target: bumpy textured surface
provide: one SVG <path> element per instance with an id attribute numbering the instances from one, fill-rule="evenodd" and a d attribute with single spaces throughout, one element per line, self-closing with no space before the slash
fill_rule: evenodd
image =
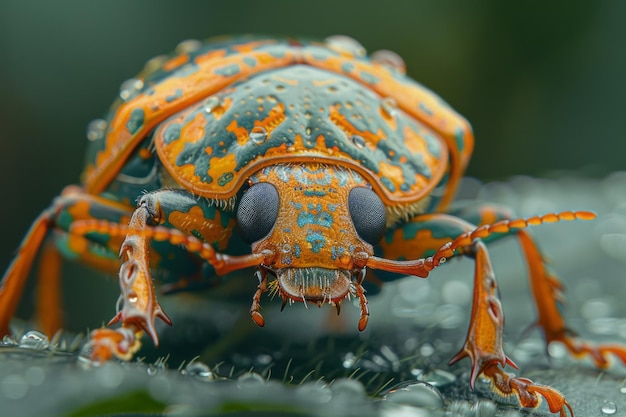
<path id="1" fill-rule="evenodd" d="M 239 322 L 250 322 L 244 309 L 212 304 L 213 314 L 198 314 L 202 300 L 184 299 L 186 303 L 173 302 L 170 311 L 178 325 L 163 332 L 163 343 L 157 352 L 145 351 L 147 364 L 110 363 L 100 368 L 83 368 L 75 355 L 56 354 L 26 339 L 21 346 L 0 346 L 0 409 L 7 415 L 37 416 L 136 415 L 163 415 L 167 412 L 194 415 L 238 410 L 242 416 L 253 410 L 270 410 L 288 415 L 437 416 L 446 412 L 460 416 L 522 416 L 511 402 L 494 396 L 479 379 L 475 393 L 467 388 L 469 364 L 463 363 L 448 368 L 447 361 L 461 346 L 471 291 L 467 271 L 471 263 L 463 261 L 445 264 L 427 280 L 409 278 L 385 286 L 383 293 L 370 301 L 374 319 L 365 335 L 357 335 L 352 326 L 331 320 L 328 309 L 291 308 L 288 315 L 268 306 L 265 313 L 273 324 L 260 331 Z M 620 297 L 626 292 L 626 283 L 621 279 L 626 258 L 626 202 L 623 191 L 626 180 L 624 173 L 617 173 L 603 180 L 572 178 L 542 180 L 520 177 L 507 182 L 482 186 L 467 182 L 462 195 L 519 207 L 522 216 L 574 207 L 594 209 L 600 214 L 594 223 L 566 223 L 532 229 L 557 272 L 563 277 L 569 301 L 567 313 L 574 328 L 590 340 L 626 341 L 626 307 Z M 524 270 L 516 243 L 512 241 L 493 246 L 492 255 L 502 294 L 507 321 L 506 344 L 512 358 L 520 365 L 523 375 L 561 390 L 570 402 L 577 416 L 611 416 L 626 412 L 625 373 L 619 366 L 602 373 L 583 363 L 575 363 L 555 345 L 550 362 L 545 358 L 541 338 L 535 331 L 520 339 L 521 332 L 534 320 Z M 157 356 L 171 354 L 168 369 L 152 364 Z M 351 324 L 359 308 L 345 305 L 342 312 Z M 182 367 L 182 373 L 175 369 L 183 359 L 188 362 L 201 351 L 200 362 Z M 541 408 L 530 415 L 545 415 Z M 331 329 L 339 333 L 324 335 Z"/>
<path id="2" fill-rule="evenodd" d="M 401 69 L 365 56 L 365 51 L 354 41 L 337 37 L 328 39 L 325 43 L 244 37 L 211 42 L 184 53 L 148 65 L 144 73 L 131 80 L 126 93 L 110 113 L 106 133 L 90 143 L 87 168 L 84 175 L 86 191 L 93 193 L 103 191 L 123 166 L 124 161 L 157 125 L 154 139 L 159 157 L 173 177 L 198 194 L 213 198 L 228 198 L 236 193 L 249 174 L 264 166 L 281 162 L 316 160 L 351 167 L 366 177 L 388 205 L 413 203 L 430 194 L 437 185 L 444 190 L 449 178 L 456 179 L 463 171 L 472 152 L 473 136 L 468 123 L 436 95 L 404 75 Z M 449 199 L 454 189 L 453 185 L 445 191 L 444 199 Z"/>

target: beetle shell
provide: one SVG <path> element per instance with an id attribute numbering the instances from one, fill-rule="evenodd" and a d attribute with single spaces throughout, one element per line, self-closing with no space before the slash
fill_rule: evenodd
<path id="1" fill-rule="evenodd" d="M 361 173 L 372 185 L 387 206 L 405 206 L 417 203 L 430 196 L 429 210 L 444 207 L 451 199 L 458 179 L 464 170 L 472 150 L 473 138 L 468 123 L 437 96 L 406 76 L 386 60 L 372 60 L 362 55 L 361 49 L 331 38 L 325 43 L 285 40 L 240 38 L 209 43 L 190 51 L 161 60 L 160 64 L 127 83 L 122 90 L 122 99 L 111 110 L 104 135 L 90 142 L 87 167 L 83 176 L 87 192 L 98 193 L 104 191 L 142 141 L 152 135 L 161 162 L 176 181 L 197 194 L 216 199 L 226 199 L 236 194 L 249 175 L 261 167 L 281 162 L 317 161 L 349 167 Z"/>

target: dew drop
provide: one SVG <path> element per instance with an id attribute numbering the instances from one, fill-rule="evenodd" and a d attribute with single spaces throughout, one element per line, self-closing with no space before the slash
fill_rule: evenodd
<path id="1" fill-rule="evenodd" d="M 5 346 L 14 346 L 18 345 L 17 341 L 11 336 L 9 335 L 4 335 L 0 343 L 0 345 Z"/>
<path id="2" fill-rule="evenodd" d="M 548 352 L 550 356 L 551 357 L 556 359 L 560 358 L 564 358 L 567 354 L 567 350 L 561 343 L 557 342 L 553 342 L 548 345 Z"/>
<path id="3" fill-rule="evenodd" d="M 443 370 L 439 369 L 435 369 L 422 375 L 420 379 L 433 386 L 439 388 L 444 387 L 451 384 L 455 382 L 457 378 L 455 375 L 450 372 Z"/>
<path id="4" fill-rule="evenodd" d="M 352 135 L 351 140 L 356 147 L 360 149 L 361 149 L 365 148 L 366 144 L 366 143 L 365 139 L 362 136 L 358 135 Z"/>
<path id="5" fill-rule="evenodd" d="M 237 383 L 240 384 L 263 384 L 266 382 L 264 378 L 259 374 L 255 372 L 248 372 L 244 374 L 237 378 Z"/>
<path id="6" fill-rule="evenodd" d="M 194 39 L 187 39 L 189 40 L 184 40 L 179 43 L 175 48 L 175 53 L 179 54 L 183 54 L 191 52 L 194 52 L 201 48 L 202 44 L 202 42 L 198 40 Z"/>
<path id="7" fill-rule="evenodd" d="M 419 350 L 421 356 L 427 357 L 432 355 L 433 354 L 435 350 L 433 346 L 431 344 L 427 343 L 426 343 L 422 345 Z"/>
<path id="8" fill-rule="evenodd" d="M 136 96 L 140 91 L 143 88 L 144 84 L 142 80 L 134 78 L 132 78 L 123 82 L 120 87 L 119 95 L 122 100 L 127 101 L 132 98 Z"/>
<path id="9" fill-rule="evenodd" d="M 250 132 L 250 140 L 254 143 L 258 145 L 259 145 L 265 142 L 268 136 L 266 129 L 260 126 L 254 126 Z"/>
<path id="10" fill-rule="evenodd" d="M 359 42 L 352 38 L 344 35 L 336 35 L 325 38 L 325 41 L 329 47 L 338 51 L 350 54 L 354 56 L 361 57 L 366 55 L 366 50 Z"/>
<path id="11" fill-rule="evenodd" d="M 356 400 L 360 398 L 365 398 L 366 394 L 366 391 L 362 383 L 354 379 L 345 378 L 341 378 L 334 381 L 330 387 L 334 396 L 337 397 L 343 397 L 348 398 L 351 400 Z"/>
<path id="12" fill-rule="evenodd" d="M 351 369 L 355 364 L 357 360 L 353 352 L 349 352 L 345 354 L 342 364 L 343 367 L 347 369 Z"/>
<path id="13" fill-rule="evenodd" d="M 296 388 L 295 392 L 296 396 L 305 401 L 309 401 L 313 400 L 318 403 L 328 403 L 332 398 L 332 392 L 327 385 L 317 382 L 310 382 L 301 385 Z"/>
<path id="14" fill-rule="evenodd" d="M 617 407 L 615 403 L 611 401 L 605 401 L 602 406 L 601 410 L 604 414 L 608 415 L 612 415 L 616 413 L 617 411 Z"/>
<path id="15" fill-rule="evenodd" d="M 102 119 L 95 119 L 90 122 L 87 126 L 86 136 L 89 141 L 95 141 L 104 137 L 104 133 L 107 127 L 107 122 Z"/>
<path id="16" fill-rule="evenodd" d="M 412 380 L 400 383 L 391 388 L 385 393 L 383 397 L 385 401 L 424 408 L 436 409 L 440 409 L 443 405 L 444 400 L 442 395 L 436 387 L 425 382 Z"/>
<path id="17" fill-rule="evenodd" d="M 151 364 L 150 363 L 147 367 L 146 371 L 148 375 L 153 376 L 157 374 L 158 373 L 158 369 L 155 365 Z"/>
<path id="18" fill-rule="evenodd" d="M 396 100 L 390 97 L 386 97 L 388 98 L 384 98 L 381 102 L 381 108 L 382 110 L 387 116 L 392 117 L 397 113 L 398 106 Z"/>
<path id="19" fill-rule="evenodd" d="M 217 96 L 212 96 L 206 100 L 203 106 L 203 111 L 206 113 L 210 113 L 214 111 L 220 104 L 220 100 Z"/>
<path id="20" fill-rule="evenodd" d="M 144 66 L 144 73 L 147 74 L 151 73 L 161 68 L 166 61 L 168 60 L 168 56 L 164 55 L 158 55 L 148 60 Z"/>
<path id="21" fill-rule="evenodd" d="M 209 366 L 201 362 L 194 361 L 190 363 L 186 366 L 182 372 L 185 375 L 192 377 L 199 380 L 206 381 L 212 381 L 216 379 L 216 375 L 212 372 Z"/>
<path id="22" fill-rule="evenodd" d="M 370 58 L 372 62 L 386 67 L 397 71 L 403 74 L 406 73 L 406 65 L 404 61 L 401 56 L 394 52 L 389 50 L 380 50 L 372 53 Z"/>
<path id="23" fill-rule="evenodd" d="M 39 350 L 43 350 L 49 348 L 49 341 L 47 337 L 43 333 L 36 331 L 29 331 L 22 336 L 19 342 L 19 347 L 30 349 Z"/>

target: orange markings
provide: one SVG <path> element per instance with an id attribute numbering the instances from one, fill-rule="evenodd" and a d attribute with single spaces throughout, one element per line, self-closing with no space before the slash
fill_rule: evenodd
<path id="1" fill-rule="evenodd" d="M 183 126 L 180 134 L 183 139 L 184 143 L 196 143 L 204 138 L 205 134 L 205 129 L 206 121 L 202 113 L 197 113 L 191 121 Z"/>
<path id="2" fill-rule="evenodd" d="M 202 237 L 204 241 L 210 244 L 217 243 L 220 250 L 225 249 L 232 235 L 233 228 L 235 227 L 235 219 L 231 220 L 226 228 L 222 227 L 221 214 L 219 210 L 215 210 L 215 218 L 208 220 L 205 216 L 203 210 L 198 206 L 194 206 L 186 213 L 176 211 L 169 214 L 168 220 L 175 228 L 191 235 L 194 231 L 202 233 Z M 191 243 L 190 251 L 197 251 L 201 249 L 201 242 Z M 155 240 L 164 240 L 158 238 L 155 236 Z"/>
<path id="3" fill-rule="evenodd" d="M 163 68 L 163 70 L 168 71 L 172 71 L 180 67 L 189 62 L 189 55 L 187 54 L 183 54 L 174 57 L 164 63 Z"/>

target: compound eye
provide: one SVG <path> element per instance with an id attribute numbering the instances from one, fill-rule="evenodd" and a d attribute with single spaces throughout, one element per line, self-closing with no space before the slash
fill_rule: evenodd
<path id="1" fill-rule="evenodd" d="M 276 221 L 279 207 L 279 199 L 278 192 L 272 184 L 268 183 L 258 183 L 251 186 L 243 195 L 237 209 L 237 220 L 241 235 L 244 240 L 250 244 L 259 240 L 267 236 L 271 231 Z"/>
<path id="2" fill-rule="evenodd" d="M 351 190 L 348 197 L 348 205 L 350 214 L 355 228 L 360 238 L 366 242 L 373 245 L 377 244 L 381 240 L 386 228 L 386 209 L 384 204 L 375 192 L 368 188 L 362 187 L 358 187 Z"/>

